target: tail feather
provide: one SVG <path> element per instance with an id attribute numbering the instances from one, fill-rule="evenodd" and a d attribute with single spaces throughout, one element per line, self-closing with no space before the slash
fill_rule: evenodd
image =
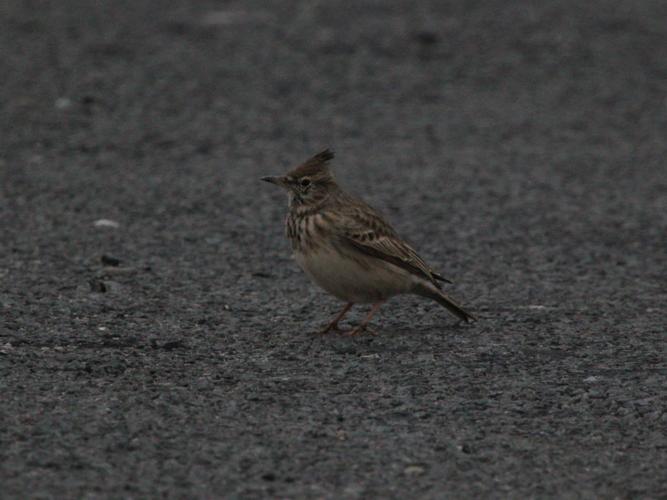
<path id="1" fill-rule="evenodd" d="M 476 321 L 476 318 L 465 310 L 451 298 L 443 292 L 435 288 L 427 287 L 418 291 L 419 294 L 425 296 L 434 300 L 447 309 L 451 313 L 456 316 L 461 320 L 467 322 Z"/>

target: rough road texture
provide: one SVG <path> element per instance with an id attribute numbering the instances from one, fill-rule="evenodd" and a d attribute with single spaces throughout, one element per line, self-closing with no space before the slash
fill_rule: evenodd
<path id="1" fill-rule="evenodd" d="M 188 497 L 402 498 L 483 497 L 664 497 L 667 491 L 666 231 L 667 226 L 667 5 L 664 1 L 480 2 L 252 2 L 175 1 L 45 2 L 10 0 L 0 3 L 1 208 L 0 217 L 0 496 L 5 498 Z M 286 198 L 258 177 L 279 173 L 327 145 L 339 152 L 334 167 L 340 182 L 381 209 L 432 265 L 456 281 L 448 290 L 482 318 L 475 326 L 458 326 L 438 305 L 410 297 L 391 300 L 374 321 L 378 337 L 313 336 L 340 305 L 309 284 L 290 258 L 282 227 Z M 118 222 L 118 228 L 93 226 L 99 218 Z"/>

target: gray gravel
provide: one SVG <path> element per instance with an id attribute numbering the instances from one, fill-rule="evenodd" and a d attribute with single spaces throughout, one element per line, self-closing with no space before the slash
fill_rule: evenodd
<path id="1" fill-rule="evenodd" d="M 34 2 L 8 0 L 0 4 L 0 498 L 262 498 L 494 498 L 664 498 L 667 493 L 667 277 L 667 5 L 664 1 L 300 2 L 76 1 Z M 338 151 L 334 169 L 341 183 L 379 208 L 436 268 L 456 282 L 447 289 L 481 319 L 473 326 L 460 326 L 436 304 L 413 298 L 392 299 L 374 320 L 378 337 L 313 336 L 340 305 L 310 284 L 291 260 L 282 228 L 286 199 L 258 177 L 279 173 L 328 145 Z"/>

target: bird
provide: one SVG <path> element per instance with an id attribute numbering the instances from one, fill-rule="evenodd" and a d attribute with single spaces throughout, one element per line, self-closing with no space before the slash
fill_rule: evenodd
<path id="1" fill-rule="evenodd" d="M 285 231 L 297 263 L 313 282 L 335 297 L 345 302 L 343 309 L 320 333 L 339 331 L 348 335 L 357 335 L 366 330 L 371 319 L 385 301 L 398 294 L 414 294 L 434 300 L 463 322 L 476 321 L 475 317 L 442 291 L 442 282 L 452 283 L 428 266 L 412 247 L 404 241 L 379 212 L 357 197 L 347 193 L 337 184 L 329 165 L 335 154 L 329 149 L 325 149 L 283 175 L 262 177 L 262 180 L 279 186 L 288 192 L 288 212 L 285 222 Z M 360 324 L 351 330 L 342 331 L 338 324 L 355 304 L 372 304 L 370 311 Z"/>

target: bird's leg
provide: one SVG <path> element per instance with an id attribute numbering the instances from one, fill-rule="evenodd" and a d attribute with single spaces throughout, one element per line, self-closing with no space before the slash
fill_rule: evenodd
<path id="1" fill-rule="evenodd" d="M 328 324 L 320 333 L 325 334 L 332 330 L 337 331 L 339 330 L 338 325 L 339 321 L 341 321 L 346 314 L 352 307 L 355 304 L 351 303 L 347 303 L 340 313 L 335 317 L 333 321 Z"/>
<path id="2" fill-rule="evenodd" d="M 385 301 L 381 301 L 374 304 L 368 314 L 360 324 L 352 330 L 345 333 L 345 335 L 354 336 L 358 335 L 366 329 L 367 325 L 376 312 L 377 312 L 384 302 Z"/>

